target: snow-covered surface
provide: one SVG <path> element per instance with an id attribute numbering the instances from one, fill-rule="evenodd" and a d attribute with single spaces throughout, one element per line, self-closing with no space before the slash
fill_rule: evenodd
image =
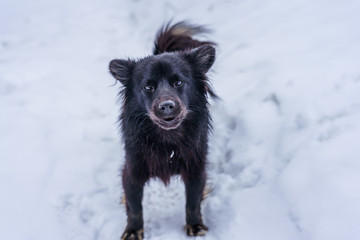
<path id="1" fill-rule="evenodd" d="M 118 239 L 126 224 L 124 206 L 120 204 L 121 194 L 119 171 L 124 155 L 116 121 L 120 109 L 115 99 L 120 86 L 111 87 L 114 82 L 107 72 L 108 62 L 113 58 L 146 56 L 151 52 L 154 35 L 161 24 L 170 19 L 180 20 L 187 19 L 194 23 L 207 24 L 216 30 L 210 37 L 218 43 L 218 58 L 211 75 L 214 87 L 223 100 L 212 104 L 214 128 L 209 157 L 209 184 L 214 190 L 203 204 L 204 220 L 211 230 L 204 239 L 345 240 L 360 239 L 360 96 L 360 2 L 335 0 L 267 1 L 263 0 L 157 1 L 78 0 L 68 1 L 52 0 L 15 1 L 1 0 L 0 5 L 0 217 L 1 239 L 13 240 Z M 184 224 L 184 187 L 179 179 L 175 178 L 168 189 L 155 180 L 146 186 L 144 199 L 145 239 L 187 239 L 182 228 Z"/>

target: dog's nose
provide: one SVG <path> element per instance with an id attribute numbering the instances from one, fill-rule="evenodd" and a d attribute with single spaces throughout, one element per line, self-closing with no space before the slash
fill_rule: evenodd
<path id="1" fill-rule="evenodd" d="M 174 111 L 175 107 L 175 102 L 172 100 L 167 100 L 160 102 L 158 106 L 160 111 L 165 114 L 170 114 Z"/>

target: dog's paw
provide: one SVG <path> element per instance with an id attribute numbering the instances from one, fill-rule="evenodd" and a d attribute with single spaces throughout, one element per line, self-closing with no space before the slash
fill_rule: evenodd
<path id="1" fill-rule="evenodd" d="M 188 236 L 205 236 L 208 230 L 208 229 L 205 225 L 201 224 L 197 224 L 193 225 L 187 225 L 185 226 L 185 230 Z"/>
<path id="2" fill-rule="evenodd" d="M 125 230 L 125 231 L 121 237 L 121 240 L 143 240 L 144 236 L 144 230 L 142 229 L 138 229 L 140 230 Z"/>

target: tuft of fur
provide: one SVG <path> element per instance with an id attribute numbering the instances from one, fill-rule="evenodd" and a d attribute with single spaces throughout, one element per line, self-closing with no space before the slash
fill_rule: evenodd
<path id="1" fill-rule="evenodd" d="M 203 45 L 211 45 L 215 46 L 216 44 L 210 41 L 203 41 L 195 40 L 193 37 L 197 35 L 209 33 L 212 32 L 207 28 L 203 26 L 192 25 L 184 21 L 182 21 L 173 25 L 172 26 L 170 22 L 162 27 L 157 34 L 154 47 L 153 54 L 156 55 L 166 52 L 171 52 L 188 50 L 196 48 Z"/>

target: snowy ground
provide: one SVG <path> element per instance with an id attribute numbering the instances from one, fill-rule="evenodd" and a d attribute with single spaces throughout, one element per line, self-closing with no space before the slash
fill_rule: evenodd
<path id="1" fill-rule="evenodd" d="M 122 164 L 124 155 L 116 121 L 120 109 L 115 99 L 120 86 L 110 87 L 114 82 L 107 71 L 108 63 L 112 58 L 145 56 L 151 52 L 154 35 L 161 24 L 171 18 L 207 24 L 216 30 L 210 37 L 219 44 L 217 61 L 212 74 L 213 85 L 223 100 L 213 104 L 214 132 L 210 144 L 209 184 L 215 189 L 203 204 L 204 219 L 210 230 L 205 239 L 280 240 L 353 240 L 360 239 L 360 136 L 360 5 L 359 1 L 310 0 L 288 1 L 233 0 L 187 1 L 128 1 L 105 0 L 90 1 L 0 0 L 0 219 L 1 239 L 12 240 L 74 239 L 79 240 L 104 240 L 119 239 L 126 222 L 124 206 L 120 204 L 121 190 L 118 170 Z M 185 220 L 184 209 L 184 187 L 176 177 L 168 189 L 154 180 L 146 187 L 144 201 L 146 239 L 187 239 L 182 229 Z"/>

